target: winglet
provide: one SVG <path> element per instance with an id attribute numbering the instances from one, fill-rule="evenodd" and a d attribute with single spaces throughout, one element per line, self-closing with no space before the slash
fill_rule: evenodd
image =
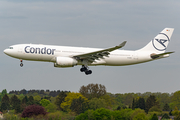
<path id="1" fill-rule="evenodd" d="M 119 46 L 124 47 L 127 42 L 128 41 L 124 41 L 124 42 L 119 45 Z"/>

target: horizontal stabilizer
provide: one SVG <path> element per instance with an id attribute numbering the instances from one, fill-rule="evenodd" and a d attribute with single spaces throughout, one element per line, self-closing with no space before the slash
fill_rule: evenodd
<path id="1" fill-rule="evenodd" d="M 151 54 L 151 58 L 154 59 L 161 58 L 159 57 L 164 57 L 164 55 L 168 55 L 172 53 L 175 53 L 173 52 L 165 52 L 167 53 L 157 54 L 153 54 L 155 53 Z"/>

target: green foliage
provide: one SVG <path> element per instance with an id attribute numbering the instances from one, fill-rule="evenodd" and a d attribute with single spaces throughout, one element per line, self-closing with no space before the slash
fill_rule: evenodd
<path id="1" fill-rule="evenodd" d="M 107 109 L 101 108 L 99 109 L 94 110 L 96 111 L 92 110 L 89 110 L 84 113 L 79 114 L 81 115 L 76 116 L 76 119 L 74 120 L 107 120 L 105 119 L 110 120 L 129 120 L 131 119 L 131 115 L 133 111 L 130 109 L 124 109 L 120 111 L 111 111 Z"/>
<path id="2" fill-rule="evenodd" d="M 100 98 L 102 96 L 106 94 L 106 87 L 104 85 L 98 84 L 89 84 L 86 86 L 82 86 L 79 91 L 79 93 L 80 93 L 84 96 L 90 100 L 91 99 L 97 97 L 95 98 Z"/>
<path id="3" fill-rule="evenodd" d="M 47 112 L 53 113 L 54 112 L 56 112 L 57 106 L 55 104 L 51 103 L 49 104 L 44 108 L 48 111 Z"/>
<path id="4" fill-rule="evenodd" d="M 179 103 L 180 97 L 180 91 L 177 91 L 173 94 L 172 99 L 172 104 L 173 102 L 172 106 L 174 109 L 175 105 L 177 108 L 180 108 L 180 101 Z"/>
<path id="5" fill-rule="evenodd" d="M 161 120 L 163 120 L 170 119 L 169 115 L 166 113 L 162 116 Z"/>
<path id="6" fill-rule="evenodd" d="M 145 110 L 145 102 L 144 98 L 140 97 L 139 99 L 139 97 L 135 99 L 133 98 L 132 107 L 133 111 L 135 108 L 139 108 Z"/>
<path id="7" fill-rule="evenodd" d="M 170 108 L 168 104 L 166 103 L 163 108 L 163 111 L 170 111 Z"/>
<path id="8" fill-rule="evenodd" d="M 110 96 L 110 95 L 107 94 L 100 97 L 100 98 L 104 99 L 107 107 L 112 107 L 112 106 L 115 102 L 115 98 Z"/>
<path id="9" fill-rule="evenodd" d="M 73 100 L 70 107 L 71 111 L 77 113 L 75 114 L 79 114 L 85 112 L 88 108 L 88 101 L 83 98 L 79 97 L 80 98 L 74 99 Z"/>
<path id="10" fill-rule="evenodd" d="M 29 98 L 29 100 L 27 104 L 30 105 L 36 104 L 35 103 L 33 96 L 29 96 L 28 100 Z"/>
<path id="11" fill-rule="evenodd" d="M 80 93 L 76 93 L 72 92 L 73 93 L 69 93 L 65 99 L 66 100 L 62 103 L 61 104 L 61 108 L 65 111 L 71 112 L 70 111 L 72 110 L 70 108 L 73 100 L 76 99 L 80 98 L 80 97 L 85 100 L 83 101 L 86 102 L 89 100 L 81 94 Z"/>
<path id="12" fill-rule="evenodd" d="M 149 119 L 152 120 L 158 120 L 158 118 L 156 114 L 153 114 L 151 118 Z"/>
<path id="13" fill-rule="evenodd" d="M 13 97 L 11 97 L 10 101 L 12 109 L 15 109 L 15 112 L 18 113 L 22 112 L 21 107 L 21 99 L 20 101 L 16 95 L 13 95 Z"/>
<path id="14" fill-rule="evenodd" d="M 5 88 L 2 92 L 3 97 L 5 94 L 7 94 L 7 90 Z"/>
<path id="15" fill-rule="evenodd" d="M 61 108 L 61 103 L 63 103 L 67 95 L 67 93 L 66 93 L 64 91 L 60 92 L 60 94 L 56 97 L 55 104 L 56 104 L 58 109 L 60 110 L 64 110 Z"/>
<path id="16" fill-rule="evenodd" d="M 172 112 L 172 115 L 175 116 L 177 116 L 179 113 L 179 111 L 177 107 L 176 106 Z"/>
<path id="17" fill-rule="evenodd" d="M 40 101 L 41 99 L 42 98 L 38 95 L 34 96 L 34 98 L 35 101 Z"/>
<path id="18" fill-rule="evenodd" d="M 27 105 L 29 100 L 27 96 L 25 96 L 22 100 L 22 104 L 26 104 Z"/>
<path id="19" fill-rule="evenodd" d="M 137 120 L 137 119 L 142 120 L 140 119 L 144 118 L 144 120 L 146 119 L 146 115 L 145 111 L 138 108 L 136 109 L 135 109 L 131 115 L 131 119 L 134 120 L 134 119 Z"/>
<path id="20" fill-rule="evenodd" d="M 134 116 L 133 120 L 148 120 L 148 119 L 145 114 L 146 113 L 139 113 L 135 116 Z"/>
<path id="21" fill-rule="evenodd" d="M 158 106 L 154 106 L 150 108 L 149 111 L 150 112 L 162 112 L 161 108 L 160 110 Z"/>
<path id="22" fill-rule="evenodd" d="M 175 118 L 174 120 L 180 120 L 180 112 Z"/>
<path id="23" fill-rule="evenodd" d="M 42 99 L 40 102 L 40 104 L 44 107 L 46 107 L 49 103 L 50 105 L 50 101 L 46 99 Z"/>
<path id="24" fill-rule="evenodd" d="M 5 94 L 2 99 L 1 102 L 1 110 L 3 111 L 10 110 L 10 102 L 9 98 L 7 94 Z"/>
<path id="25" fill-rule="evenodd" d="M 146 109 L 145 110 L 147 114 L 149 110 L 149 109 L 153 107 L 154 106 L 158 106 L 159 108 L 159 103 L 157 101 L 155 96 L 153 95 L 151 95 L 147 98 L 146 103 Z"/>
<path id="26" fill-rule="evenodd" d="M 95 110 L 99 108 L 105 108 L 106 107 L 106 103 L 104 99 L 98 98 L 94 98 L 90 100 L 88 104 L 89 104 L 89 109 L 91 109 Z"/>

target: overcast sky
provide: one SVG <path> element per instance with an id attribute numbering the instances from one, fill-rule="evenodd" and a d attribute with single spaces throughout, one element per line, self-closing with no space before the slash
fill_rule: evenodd
<path id="1" fill-rule="evenodd" d="M 1 57 L 0 64 L 0 91 L 7 88 L 7 91 L 24 89 L 28 90 L 33 89 L 66 90 L 76 92 L 77 93 L 82 85 L 87 85 L 91 83 L 105 85 L 109 93 L 152 92 L 166 92 L 171 93 L 180 89 L 180 8 L 180 0 L 153 0 L 149 1 L 139 0 L 59 0 L 1 0 L 0 3 L 0 59 Z M 78 66 L 71 68 L 54 68 L 53 63 L 43 62 L 24 61 L 24 65 L 21 69 L 19 60 L 10 57 L 4 54 L 2 51 L 11 45 L 23 43 L 32 43 L 56 45 L 67 46 L 93 47 L 98 48 L 107 48 L 117 45 L 125 40 L 128 42 L 123 49 L 128 50 L 135 50 L 143 47 L 161 31 L 167 27 L 175 28 L 171 41 L 166 51 L 176 51 L 167 58 L 137 65 L 111 67 L 103 66 L 89 67 L 94 72 L 88 76 L 78 70 L 82 67 Z"/>

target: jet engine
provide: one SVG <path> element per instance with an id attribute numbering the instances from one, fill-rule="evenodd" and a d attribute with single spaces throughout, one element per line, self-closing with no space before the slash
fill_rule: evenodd
<path id="1" fill-rule="evenodd" d="M 74 67 L 72 66 L 77 65 L 77 60 L 73 59 L 75 58 L 65 57 L 56 57 L 56 63 L 54 63 L 54 67 Z"/>

